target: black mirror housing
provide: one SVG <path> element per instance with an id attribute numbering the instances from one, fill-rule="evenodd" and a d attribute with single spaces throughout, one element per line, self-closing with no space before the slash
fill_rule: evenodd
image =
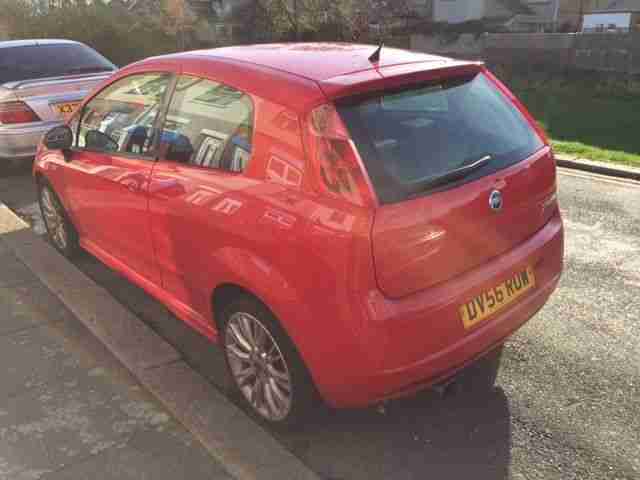
<path id="1" fill-rule="evenodd" d="M 61 125 L 53 128 L 45 134 L 43 142 L 46 148 L 52 150 L 60 150 L 65 151 L 70 150 L 73 144 L 73 133 L 69 126 L 65 125 Z"/>

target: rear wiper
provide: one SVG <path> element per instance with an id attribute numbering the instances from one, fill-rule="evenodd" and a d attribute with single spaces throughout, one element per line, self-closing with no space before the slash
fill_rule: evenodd
<path id="1" fill-rule="evenodd" d="M 482 167 L 488 164 L 492 159 L 492 155 L 487 155 L 473 162 L 463 164 L 459 167 L 446 173 L 422 178 L 403 185 L 403 187 L 409 195 L 425 191 L 451 182 L 463 178 Z"/>

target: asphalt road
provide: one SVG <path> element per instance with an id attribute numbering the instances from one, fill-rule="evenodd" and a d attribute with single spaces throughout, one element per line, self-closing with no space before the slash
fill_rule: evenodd
<path id="1" fill-rule="evenodd" d="M 444 397 L 428 392 L 378 408 L 354 411 L 321 411 L 304 429 L 294 433 L 273 432 L 275 436 L 318 473 L 330 479 L 351 480 L 470 479 L 640 479 L 640 185 L 565 170 L 559 176 L 561 205 L 566 224 L 566 269 L 560 287 L 548 305 L 508 342 L 494 392 L 485 395 L 455 391 Z M 185 353 L 192 365 L 223 390 L 228 384 L 219 350 L 182 325 L 154 300 L 85 254 L 75 263 Z M 0 199 L 41 229 L 35 204 L 35 194 L 26 170 L 0 179 Z"/>

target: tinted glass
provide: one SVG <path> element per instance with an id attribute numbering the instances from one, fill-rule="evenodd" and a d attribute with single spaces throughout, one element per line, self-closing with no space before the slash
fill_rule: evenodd
<path id="1" fill-rule="evenodd" d="M 149 155 L 153 146 L 155 122 L 170 80 L 169 74 L 154 73 L 129 76 L 114 83 L 103 90 L 83 108 L 77 141 L 77 147 L 94 151 L 115 152 L 142 155 Z"/>
<path id="2" fill-rule="evenodd" d="M 0 84 L 8 82 L 49 77 L 54 77 L 72 74 L 102 72 L 116 69 L 114 65 L 94 50 L 84 45 L 72 44 L 57 44 L 55 45 L 25 46 L 4 48 L 0 48 Z"/>
<path id="3" fill-rule="evenodd" d="M 244 170 L 250 159 L 252 148 L 254 106 L 249 96 L 231 87 L 212 81 L 184 75 L 178 82 L 167 115 L 161 139 L 163 158 L 170 161 L 237 172 Z"/>
<path id="4" fill-rule="evenodd" d="M 492 156 L 489 163 L 463 179 L 456 178 L 453 184 L 475 179 L 511 165 L 528 157 L 544 145 L 541 140 L 518 109 L 481 73 L 474 77 L 421 86 L 357 100 L 349 100 L 338 108 L 354 139 L 380 198 L 385 203 L 406 199 L 416 194 L 407 187 L 425 179 L 438 177 L 488 156 Z"/>

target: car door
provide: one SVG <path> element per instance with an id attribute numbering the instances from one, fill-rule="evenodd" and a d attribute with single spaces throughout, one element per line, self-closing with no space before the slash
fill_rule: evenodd
<path id="1" fill-rule="evenodd" d="M 75 146 L 70 154 L 66 172 L 66 188 L 73 217 L 79 231 L 82 244 L 95 254 L 111 257 L 136 273 L 160 285 L 160 276 L 155 262 L 148 215 L 148 185 L 156 155 L 157 119 L 172 81 L 171 73 L 134 73 L 115 81 L 87 102 L 72 129 L 76 128 Z"/>
<path id="2" fill-rule="evenodd" d="M 253 99 L 239 90 L 208 79 L 185 75 L 178 78 L 162 129 L 158 161 L 154 169 L 150 185 L 150 208 L 153 240 L 162 277 L 163 287 L 179 305 L 181 316 L 198 328 L 210 329 L 204 323 L 210 309 L 210 296 L 211 272 L 207 272 L 208 257 L 220 250 L 238 230 L 246 230 L 244 210 L 254 188 L 261 183 L 244 173 L 251 159 L 254 115 Z"/>

